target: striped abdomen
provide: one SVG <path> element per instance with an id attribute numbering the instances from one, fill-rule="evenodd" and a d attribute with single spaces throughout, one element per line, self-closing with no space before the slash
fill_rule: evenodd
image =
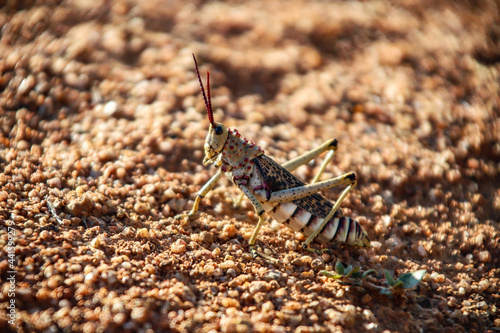
<path id="1" fill-rule="evenodd" d="M 301 232 L 308 237 L 320 226 L 324 219 L 313 215 L 305 209 L 299 207 L 291 202 L 274 205 L 266 204 L 263 205 L 269 215 L 274 219 L 295 231 Z M 348 217 L 341 215 L 335 216 L 326 224 L 318 235 L 316 239 L 319 243 L 330 242 L 336 242 L 343 243 L 354 246 L 367 246 L 363 239 L 367 237 L 367 233 L 358 222 Z"/>
<path id="2" fill-rule="evenodd" d="M 318 193 L 288 202 L 277 204 L 271 204 L 262 202 L 264 208 L 269 215 L 278 222 L 282 223 L 293 230 L 301 232 L 306 236 L 310 236 L 322 223 L 325 217 L 329 214 L 334 205 L 325 197 Z M 344 243 L 355 246 L 369 246 L 370 243 L 366 232 L 358 222 L 348 217 L 344 216 L 340 209 L 339 209 L 325 226 L 321 230 L 316 239 L 320 242 L 328 242 L 330 241 Z M 267 189 L 268 187 L 271 192 L 291 188 L 304 186 L 304 183 L 269 157 L 262 155 L 252 159 Z"/>

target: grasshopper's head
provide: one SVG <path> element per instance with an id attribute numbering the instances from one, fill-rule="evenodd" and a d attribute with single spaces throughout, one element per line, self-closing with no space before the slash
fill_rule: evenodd
<path id="1" fill-rule="evenodd" d="M 205 156 L 203 163 L 205 165 L 214 162 L 215 158 L 221 153 L 228 137 L 228 129 L 223 124 L 214 122 L 213 124 L 210 124 L 209 132 L 206 138 L 205 145 L 204 144 Z"/>
<path id="2" fill-rule="evenodd" d="M 210 94 L 209 72 L 207 70 L 207 95 L 205 92 L 202 81 L 200 76 L 196 59 L 193 53 L 193 57 L 195 64 L 196 72 L 199 80 L 201 89 L 205 103 L 208 117 L 210 122 L 209 132 L 206 138 L 205 145 L 204 144 L 205 156 L 203 162 L 204 165 L 214 162 L 219 155 L 222 151 L 228 137 L 228 129 L 222 124 L 214 121 L 212 108 Z"/>

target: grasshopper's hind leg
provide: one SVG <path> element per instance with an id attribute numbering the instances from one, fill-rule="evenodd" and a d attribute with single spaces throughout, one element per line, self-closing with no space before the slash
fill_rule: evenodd
<path id="1" fill-rule="evenodd" d="M 340 177 L 349 183 L 348 185 L 343 191 L 338 199 L 334 204 L 330 211 L 321 223 L 307 239 L 303 244 L 303 248 L 315 252 L 317 251 L 310 247 L 310 243 L 321 233 L 323 232 L 326 238 L 330 241 L 332 240 L 353 246 L 368 247 L 372 246 L 366 232 L 359 224 L 359 222 L 355 221 L 348 217 L 343 216 L 342 214 L 336 215 L 342 202 L 349 193 L 354 189 L 357 184 L 356 178 L 354 172 Z M 329 226 L 326 225 L 330 222 L 333 224 Z M 332 220 L 335 215 L 337 217 L 332 221 Z"/>
<path id="2" fill-rule="evenodd" d="M 303 248 L 314 252 L 315 250 L 310 247 L 310 243 L 315 239 L 325 226 L 332 218 L 338 210 L 342 202 L 349 193 L 353 190 L 357 183 L 355 179 L 349 184 L 347 188 L 345 188 L 327 216 L 326 216 L 322 222 L 310 236 L 306 240 L 303 244 Z M 345 240 L 347 240 L 348 234 L 347 231 Z M 340 223 L 340 219 L 339 221 L 338 223 Z"/>
<path id="3" fill-rule="evenodd" d="M 317 183 L 328 164 L 332 159 L 338 147 L 338 141 L 335 139 L 330 139 L 317 148 L 310 151 L 282 165 L 286 169 L 290 172 L 307 163 L 321 154 L 326 151 L 329 151 L 324 160 L 318 172 L 312 181 L 310 185 Z M 348 186 L 343 192 L 327 216 L 308 239 L 304 242 L 303 247 L 312 252 L 318 253 L 325 252 L 324 250 L 319 251 L 311 247 L 310 244 L 321 232 L 330 219 L 336 214 L 343 200 L 352 190 L 356 185 L 355 173 L 349 173 L 342 176 L 322 182 L 323 183 L 330 184 L 327 188 L 335 186 L 341 183 Z M 368 237 L 363 237 L 358 245 L 363 246 L 371 246 Z M 350 233 L 346 231 L 345 234 L 346 240 Z M 344 223 L 339 220 L 339 223 Z"/>
<path id="4" fill-rule="evenodd" d="M 342 176 L 312 184 L 282 190 L 273 192 L 267 202 L 270 204 L 279 204 L 293 201 L 310 196 L 320 191 L 334 187 L 341 184 L 347 185 L 329 212 L 322 220 L 305 242 L 303 246 L 309 249 L 309 244 L 321 233 L 326 239 L 357 246 L 361 246 L 370 247 L 370 242 L 364 230 L 359 226 L 358 222 L 354 221 L 347 217 L 344 217 L 341 213 L 337 214 L 340 206 L 343 201 L 356 185 L 356 178 L 355 174 L 351 172 Z M 327 225 L 333 217 L 334 219 L 332 227 Z"/>

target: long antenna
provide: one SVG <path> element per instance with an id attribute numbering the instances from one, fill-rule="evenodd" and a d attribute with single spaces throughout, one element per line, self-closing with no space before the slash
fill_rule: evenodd
<path id="1" fill-rule="evenodd" d="M 197 62 L 195 57 L 193 53 L 193 57 L 195 64 L 196 71 L 200 85 L 204 100 L 206 107 L 207 112 L 210 123 L 214 128 L 215 126 L 211 102 L 210 92 L 209 73 L 207 70 L 207 84 L 208 100 L 207 98 L 203 84 L 200 76 Z"/>

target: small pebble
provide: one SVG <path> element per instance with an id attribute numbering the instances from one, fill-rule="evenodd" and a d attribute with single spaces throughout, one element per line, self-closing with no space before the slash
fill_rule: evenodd
<path id="1" fill-rule="evenodd" d="M 266 281 L 280 281 L 282 278 L 282 274 L 280 271 L 276 270 L 270 270 L 265 273 L 263 277 Z"/>
<path id="2" fill-rule="evenodd" d="M 274 304 L 270 301 L 267 302 L 262 305 L 262 311 L 267 312 L 274 310 Z"/>
<path id="3" fill-rule="evenodd" d="M 370 302 L 372 299 L 372 297 L 368 294 L 364 294 L 366 295 L 363 295 L 361 300 L 362 302 L 362 303 L 366 304 Z"/>
<path id="4" fill-rule="evenodd" d="M 130 314 L 130 318 L 134 321 L 140 324 L 144 324 L 148 320 L 149 316 L 148 315 L 148 311 L 143 307 L 134 307 L 131 312 Z"/>
<path id="5" fill-rule="evenodd" d="M 492 257 L 489 251 L 480 251 L 478 255 L 478 260 L 481 262 L 485 263 L 489 263 L 491 261 Z"/>
<path id="6" fill-rule="evenodd" d="M 184 240 L 180 239 L 176 240 L 171 246 L 171 251 L 174 253 L 178 254 L 186 252 L 186 248 L 187 244 Z"/>
<path id="7" fill-rule="evenodd" d="M 221 301 L 221 305 L 227 308 L 228 307 L 232 307 L 239 308 L 240 306 L 240 304 L 238 300 L 237 299 L 225 297 Z"/>
<path id="8" fill-rule="evenodd" d="M 136 235 L 137 238 L 141 238 L 145 239 L 146 238 L 150 238 L 150 234 L 149 230 L 145 228 L 142 228 L 137 230 Z"/>
<path id="9" fill-rule="evenodd" d="M 427 252 L 423 246 L 422 245 L 418 245 L 417 250 L 420 256 L 425 258 L 426 256 L 427 258 Z"/>

